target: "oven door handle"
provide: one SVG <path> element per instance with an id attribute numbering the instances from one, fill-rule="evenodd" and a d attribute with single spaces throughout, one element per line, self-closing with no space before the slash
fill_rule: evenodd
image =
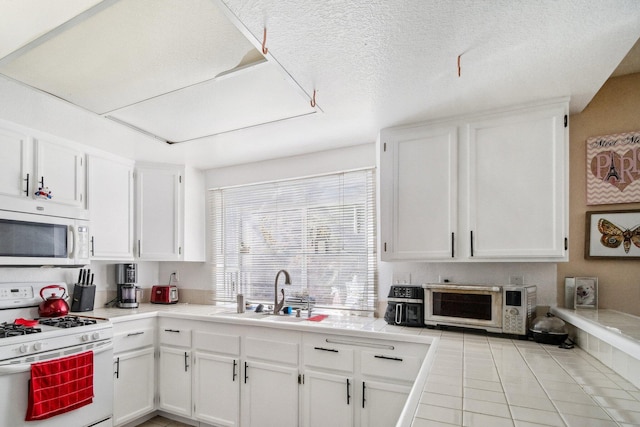
<path id="1" fill-rule="evenodd" d="M 0 365 L 0 376 L 5 375 L 9 375 L 19 373 L 30 372 L 32 362 L 27 362 L 27 363 Z M 94 355 L 113 349 L 113 342 L 110 343 L 101 347 L 94 351 Z"/>

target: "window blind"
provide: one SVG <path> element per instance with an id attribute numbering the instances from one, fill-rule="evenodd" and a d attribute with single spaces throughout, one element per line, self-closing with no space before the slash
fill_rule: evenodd
<path id="1" fill-rule="evenodd" d="M 235 301 L 238 293 L 242 293 L 247 301 L 273 304 L 275 275 L 283 268 L 290 273 L 292 285 L 285 285 L 283 276 L 279 281 L 279 288 L 285 288 L 287 303 L 311 301 L 317 307 L 363 311 L 374 311 L 376 302 L 375 176 L 373 168 L 315 177 L 211 190 L 208 194 L 210 219 L 212 278 L 215 284 L 215 300 L 220 301 Z"/>

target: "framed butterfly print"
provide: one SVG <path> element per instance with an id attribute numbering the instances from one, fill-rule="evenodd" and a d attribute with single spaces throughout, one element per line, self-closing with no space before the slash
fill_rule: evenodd
<path id="1" fill-rule="evenodd" d="M 585 258 L 590 259 L 599 258 L 622 259 L 640 259 L 640 210 L 619 210 L 615 211 L 586 211 Z"/>

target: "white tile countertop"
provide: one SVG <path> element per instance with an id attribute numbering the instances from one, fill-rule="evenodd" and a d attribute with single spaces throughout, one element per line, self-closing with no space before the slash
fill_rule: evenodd
<path id="1" fill-rule="evenodd" d="M 344 316 L 331 316 L 320 322 L 268 322 L 269 327 L 306 330 L 330 329 L 330 333 L 346 333 L 397 339 L 410 336 L 419 341 L 431 344 L 431 349 L 405 408 L 406 418 L 397 424 L 402 427 L 449 426 L 500 427 L 568 426 L 577 427 L 640 426 L 640 390 L 594 358 L 579 348 L 565 349 L 524 340 L 514 340 L 473 331 L 466 332 L 392 326 L 379 319 Z M 243 316 L 231 312 L 229 307 L 185 304 L 165 305 L 142 304 L 138 309 L 106 308 L 83 314 L 109 318 L 114 322 L 158 315 L 228 323 L 259 324 L 266 325 L 264 320 L 251 320 L 251 314 Z"/>

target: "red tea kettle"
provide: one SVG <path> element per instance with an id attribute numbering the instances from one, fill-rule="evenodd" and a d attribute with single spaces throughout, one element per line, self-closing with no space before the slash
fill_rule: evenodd
<path id="1" fill-rule="evenodd" d="M 50 285 L 41 289 L 40 295 L 43 300 L 39 305 L 38 310 L 39 317 L 58 317 L 67 315 L 69 311 L 69 306 L 65 299 L 66 288 L 58 285 Z M 53 291 L 50 297 L 45 298 L 43 294 L 46 289 L 58 289 L 62 291 L 62 296 L 58 297 Z"/>

